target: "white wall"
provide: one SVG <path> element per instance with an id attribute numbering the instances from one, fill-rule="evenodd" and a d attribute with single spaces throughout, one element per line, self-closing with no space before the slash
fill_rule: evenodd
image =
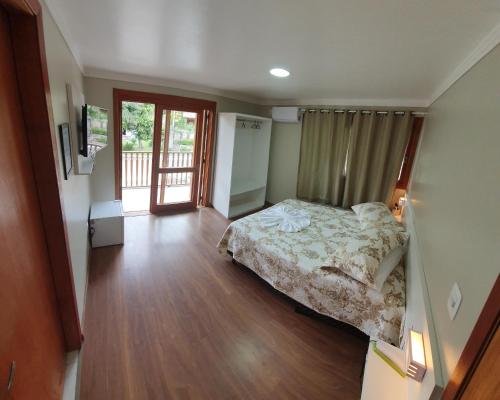
<path id="1" fill-rule="evenodd" d="M 439 393 L 444 386 L 442 377 L 440 359 L 434 326 L 432 318 L 430 302 L 428 296 L 428 290 L 421 260 L 420 247 L 414 224 L 414 213 L 411 204 L 405 208 L 404 216 L 404 220 L 407 230 L 410 235 L 410 239 L 405 260 L 406 294 L 406 305 L 404 339 L 404 350 L 408 353 L 408 344 L 407 339 L 409 334 L 409 330 L 412 329 L 423 334 L 427 371 L 421 384 L 411 379 L 407 379 L 407 396 L 408 400 L 428 400 L 433 393 Z"/>
<path id="2" fill-rule="evenodd" d="M 301 123 L 294 124 L 273 122 L 271 137 L 270 158 L 268 176 L 268 182 L 266 200 L 274 204 L 289 198 L 296 198 L 296 192 L 300 151 L 301 131 Z"/>
<path id="3" fill-rule="evenodd" d="M 87 278 L 88 256 L 87 221 L 91 199 L 90 194 L 90 182 L 88 176 L 80 176 L 70 175 L 68 180 L 63 179 L 63 169 L 58 130 L 58 125 L 69 121 L 66 91 L 66 82 L 70 83 L 79 90 L 83 92 L 83 76 L 70 51 L 44 3 L 42 3 L 43 13 L 45 44 L 52 103 L 56 139 L 58 150 L 60 173 L 62 181 L 62 201 L 66 220 L 70 254 L 73 271 L 79 317 L 83 327 L 83 316 Z M 74 399 L 77 385 L 78 352 L 68 353 L 67 362 L 67 367 L 63 399 Z"/>
<path id="4" fill-rule="evenodd" d="M 58 125 L 69 122 L 68 107 L 66 93 L 66 82 L 70 83 L 79 90 L 83 92 L 83 76 L 71 53 L 50 14 L 44 6 L 43 10 L 45 43 L 54 120 L 62 184 L 62 199 L 66 219 L 71 259 L 76 290 L 78 310 L 81 323 L 83 316 L 84 300 L 87 275 L 88 254 L 87 223 L 90 204 L 90 182 L 88 176 L 82 176 L 70 175 L 67 181 L 63 179 L 63 170 L 58 129 Z"/>
<path id="5" fill-rule="evenodd" d="M 453 371 L 487 297 L 500 271 L 500 252 L 497 247 L 500 242 L 500 213 L 497 208 L 500 203 L 499 171 L 500 122 L 500 46 L 498 46 L 470 70 L 430 107 L 410 189 L 414 214 L 414 223 L 419 245 L 419 249 L 427 286 L 444 381 L 446 383 Z M 454 321 L 449 320 L 446 304 L 449 292 L 454 282 L 458 283 L 463 295 L 462 305 Z"/>
<path id="6" fill-rule="evenodd" d="M 219 96 L 184 90 L 180 89 L 114 80 L 86 77 L 84 78 L 85 88 L 85 97 L 87 103 L 99 106 L 110 110 L 109 114 L 110 118 L 108 127 L 109 131 L 108 147 L 97 153 L 95 168 L 91 178 L 92 198 L 97 201 L 106 200 L 110 200 L 115 198 L 114 187 L 115 182 L 114 165 L 113 109 L 113 88 L 132 90 L 173 95 L 195 98 L 199 98 L 217 102 L 217 112 L 239 112 L 249 114 L 260 115 L 262 111 L 261 107 L 256 105 Z"/>

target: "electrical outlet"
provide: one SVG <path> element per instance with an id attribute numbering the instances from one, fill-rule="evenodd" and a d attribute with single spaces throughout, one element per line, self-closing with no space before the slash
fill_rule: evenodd
<path id="1" fill-rule="evenodd" d="M 453 320 L 455 319 L 457 313 L 461 303 L 462 299 L 462 295 L 459 287 L 456 281 L 453 285 L 448 298 L 447 306 L 450 319 Z"/>

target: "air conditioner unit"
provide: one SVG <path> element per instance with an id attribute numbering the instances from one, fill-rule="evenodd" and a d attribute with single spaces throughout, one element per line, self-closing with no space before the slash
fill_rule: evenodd
<path id="1" fill-rule="evenodd" d="M 272 117 L 273 121 L 279 122 L 290 123 L 299 123 L 301 115 L 300 111 L 298 107 L 272 107 Z"/>

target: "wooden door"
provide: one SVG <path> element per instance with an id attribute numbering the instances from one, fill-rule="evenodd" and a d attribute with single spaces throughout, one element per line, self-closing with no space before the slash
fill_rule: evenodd
<path id="1" fill-rule="evenodd" d="M 58 309 L 39 203 L 18 90 L 8 18 L 4 9 L 0 8 L 0 214 L 0 399 L 60 399 L 65 367 L 63 332 Z M 5 394 L 10 366 L 15 361 L 15 374 L 10 396 Z"/>
<path id="2" fill-rule="evenodd" d="M 212 169 L 213 163 L 213 151 L 215 139 L 215 121 L 216 103 L 211 101 L 154 93 L 142 92 L 119 89 L 113 89 L 115 172 L 115 199 L 122 199 L 122 180 L 124 172 L 122 166 L 122 102 L 150 103 L 155 105 L 153 156 L 151 172 L 151 180 L 150 211 L 154 213 L 171 210 L 191 209 L 200 206 L 210 206 Z M 191 128 L 186 130 L 193 133 L 192 137 L 187 137 L 187 141 L 192 140 L 192 144 L 181 148 L 178 141 L 174 143 L 164 140 L 166 135 L 175 134 L 176 130 L 171 128 L 172 117 L 184 113 L 191 114 L 185 118 L 190 120 Z M 183 186 L 183 190 L 168 190 L 173 187 L 178 189 Z M 169 131 L 165 133 L 165 126 Z"/>
<path id="3" fill-rule="evenodd" d="M 155 123 L 154 136 L 151 199 L 151 212 L 196 208 L 198 204 L 198 183 L 200 179 L 201 151 L 204 111 L 195 109 L 180 109 L 157 105 L 155 112 Z"/>
<path id="4" fill-rule="evenodd" d="M 500 399 L 500 380 L 498 376 L 500 369 L 500 337 L 497 326 L 493 337 L 474 372 L 464 391 L 464 393 L 461 399 L 466 400 L 481 400 Z"/>
<path id="5" fill-rule="evenodd" d="M 471 399 L 477 400 L 496 399 L 500 398 L 500 386 L 498 378 L 498 370 L 500 366 L 500 337 L 497 330 L 500 325 L 500 274 L 496 280 L 479 316 L 452 375 L 451 376 L 442 395 L 442 400 Z"/>

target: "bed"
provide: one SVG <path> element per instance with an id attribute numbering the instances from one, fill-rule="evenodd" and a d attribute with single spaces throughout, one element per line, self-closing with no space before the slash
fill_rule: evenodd
<path id="1" fill-rule="evenodd" d="M 386 279 L 381 289 L 377 290 L 351 277 L 334 266 L 332 255 L 340 248 L 348 246 L 353 237 L 364 235 L 363 230 L 357 217 L 352 211 L 295 200 L 286 200 L 272 207 L 288 207 L 303 210 L 310 216 L 310 225 L 299 232 L 291 233 L 283 232 L 276 227 L 266 227 L 261 224 L 262 211 L 232 222 L 228 227 L 218 245 L 219 250 L 223 253 L 230 252 L 235 260 L 252 270 L 276 289 L 302 304 L 319 313 L 351 325 L 373 338 L 381 339 L 398 346 L 400 337 L 400 329 L 405 310 L 405 284 L 404 269 L 401 261 Z"/>

